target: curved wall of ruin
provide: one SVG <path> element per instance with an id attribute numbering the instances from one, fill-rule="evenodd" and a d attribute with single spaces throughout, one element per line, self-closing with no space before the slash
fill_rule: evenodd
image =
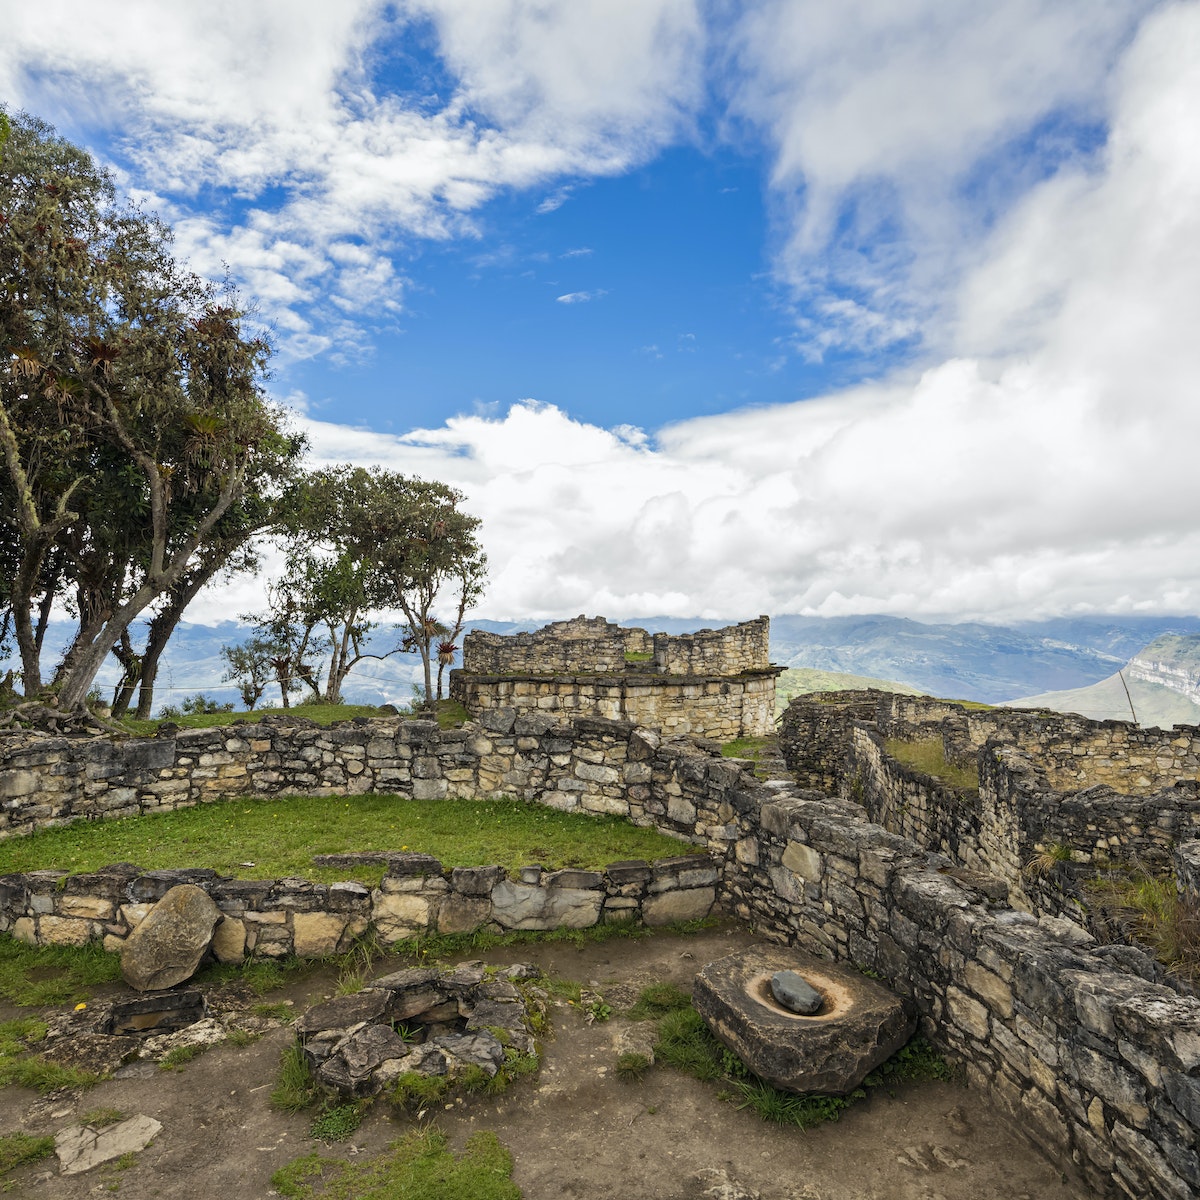
<path id="1" fill-rule="evenodd" d="M 432 723 L 369 721 L 326 729 L 279 724 L 176 733 L 147 741 L 24 737 L 6 739 L 5 810 L 10 829 L 42 820 L 138 811 L 253 791 L 339 793 L 383 790 L 412 795 L 514 795 L 560 807 L 616 812 L 706 845 L 719 864 L 718 894 L 726 906 L 767 936 L 871 970 L 915 1005 L 932 1042 L 963 1063 L 972 1084 L 990 1090 L 1023 1131 L 1065 1169 L 1078 1170 L 1098 1194 L 1178 1199 L 1200 1190 L 1200 1001 L 1154 981 L 1151 963 L 1130 947 L 1100 947 L 1054 920 L 1012 910 L 988 880 L 961 874 L 950 860 L 871 822 L 861 806 L 783 783 L 762 784 L 730 760 L 622 723 L 586 719 L 567 726 L 507 710 L 462 731 L 439 731 Z M 58 880 L 36 894 L 52 905 Z"/>

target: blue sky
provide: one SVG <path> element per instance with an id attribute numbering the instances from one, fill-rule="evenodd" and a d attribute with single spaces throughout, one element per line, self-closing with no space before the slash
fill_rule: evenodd
<path id="1" fill-rule="evenodd" d="M 1051 0 L 763 1 L 749 4 L 670 0 L 428 0 L 212 4 L 194 12 L 140 0 L 52 0 L 9 18 L 0 52 L 0 101 L 38 113 L 111 166 L 122 186 L 173 223 L 180 255 L 215 277 L 226 267 L 275 333 L 273 393 L 311 433 L 314 463 L 353 460 L 448 479 L 481 517 L 494 571 L 483 615 L 517 619 L 593 612 L 735 617 L 785 611 L 1011 619 L 1084 611 L 1195 611 L 1200 592 L 1200 534 L 1193 528 L 1200 265 L 1200 4 L 1134 0 L 1065 5 Z M 201 600 L 197 616 L 253 607 L 261 578 Z"/>

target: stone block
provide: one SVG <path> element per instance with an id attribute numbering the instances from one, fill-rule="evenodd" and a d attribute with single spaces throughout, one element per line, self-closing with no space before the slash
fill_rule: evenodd
<path id="1" fill-rule="evenodd" d="M 97 896 L 79 895 L 63 895 L 58 904 L 58 915 L 107 921 L 113 919 L 117 908 L 111 900 Z"/>
<path id="2" fill-rule="evenodd" d="M 648 896 L 642 904 L 643 923 L 649 926 L 668 925 L 676 922 L 700 919 L 709 915 L 716 898 L 716 892 L 714 887 L 701 887 L 675 890 Z"/>
<path id="3" fill-rule="evenodd" d="M 505 928 L 524 929 L 584 928 L 597 924 L 605 895 L 599 890 L 558 887 L 552 888 L 503 880 L 496 885 L 491 894 L 492 918 Z"/>
<path id="4" fill-rule="evenodd" d="M 816 882 L 822 877 L 822 856 L 810 846 L 790 839 L 781 858 L 782 865 L 806 882 Z"/>
<path id="5" fill-rule="evenodd" d="M 439 934 L 472 933 L 491 918 L 491 902 L 487 896 L 467 895 L 452 893 L 441 902 L 438 912 L 437 927 Z"/>
<path id="6" fill-rule="evenodd" d="M 235 917 L 226 916 L 218 925 L 214 933 L 211 949 L 218 960 L 223 963 L 240 963 L 245 957 L 247 940 L 245 922 Z"/>
<path id="7" fill-rule="evenodd" d="M 377 890 L 372 895 L 372 921 L 385 941 L 399 940 L 428 930 L 436 917 L 428 898 L 420 894 L 386 893 Z"/>
<path id="8" fill-rule="evenodd" d="M 77 946 L 86 945 L 92 938 L 92 927 L 88 920 L 47 915 L 40 918 L 38 924 L 38 936 L 41 943 L 46 944 Z"/>
<path id="9" fill-rule="evenodd" d="M 293 918 L 293 952 L 300 958 L 321 958 L 330 956 L 336 952 L 346 925 L 346 917 L 332 913 L 311 912 L 307 913 L 296 913 Z"/>

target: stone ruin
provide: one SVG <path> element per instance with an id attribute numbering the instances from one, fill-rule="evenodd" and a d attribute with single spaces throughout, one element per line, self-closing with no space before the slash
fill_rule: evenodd
<path id="1" fill-rule="evenodd" d="M 409 1072 L 455 1080 L 474 1067 L 492 1079 L 510 1057 L 536 1054 L 532 1025 L 545 1016 L 546 992 L 532 983 L 541 974 L 537 968 L 523 963 L 495 972 L 479 962 L 462 962 L 449 969 L 409 968 L 372 980 L 359 992 L 317 1004 L 300 1017 L 295 1026 L 301 1047 L 318 1083 L 347 1097 L 376 1096 Z"/>
<path id="2" fill-rule="evenodd" d="M 581 617 L 506 637 L 475 629 L 464 638 L 462 668 L 451 672 L 450 694 L 476 716 L 500 708 L 561 718 L 591 716 L 632 722 L 672 736 L 697 736 L 723 741 L 771 734 L 775 716 L 775 680 L 784 668 L 769 663 L 769 618 L 765 616 L 725 628 L 675 635 L 623 627 L 603 619 Z"/>

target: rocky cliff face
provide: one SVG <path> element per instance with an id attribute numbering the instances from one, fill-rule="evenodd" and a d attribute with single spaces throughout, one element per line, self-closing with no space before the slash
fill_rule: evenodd
<path id="1" fill-rule="evenodd" d="M 1165 635 L 1154 640 L 1129 661 L 1126 671 L 1126 677 L 1167 688 L 1200 705 L 1200 635 Z"/>

